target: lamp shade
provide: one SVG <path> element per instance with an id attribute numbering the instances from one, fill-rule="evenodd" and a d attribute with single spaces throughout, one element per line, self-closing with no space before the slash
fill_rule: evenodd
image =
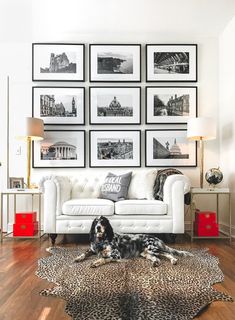
<path id="1" fill-rule="evenodd" d="M 32 139 L 30 140 L 43 140 L 44 138 L 44 121 L 38 118 L 26 117 L 25 120 L 24 128 L 24 132 L 21 136 L 17 136 L 17 139 L 25 139 L 29 137 Z"/>
<path id="2" fill-rule="evenodd" d="M 197 117 L 199 118 L 191 118 L 188 120 L 187 133 L 187 138 L 190 140 L 211 140 L 216 138 L 216 124 L 213 118 L 201 117 Z"/>

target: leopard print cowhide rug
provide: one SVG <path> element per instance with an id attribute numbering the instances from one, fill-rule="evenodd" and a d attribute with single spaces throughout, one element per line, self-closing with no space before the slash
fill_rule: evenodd
<path id="1" fill-rule="evenodd" d="M 184 320 L 192 319 L 206 306 L 215 300 L 232 301 L 231 297 L 214 289 L 211 285 L 223 281 L 224 277 L 222 272 L 218 266 L 218 259 L 208 253 L 206 249 L 190 250 L 195 256 L 179 258 L 177 266 L 164 259 L 159 267 L 152 267 L 149 261 L 139 258 L 109 264 L 96 268 L 89 268 L 94 257 L 80 263 L 73 263 L 73 259 L 78 255 L 78 249 L 74 248 L 55 247 L 50 250 L 52 255 L 39 259 L 36 275 L 57 285 L 52 288 L 41 291 L 42 295 L 59 297 L 66 300 L 66 311 L 73 319 L 80 320 L 159 320 Z"/>

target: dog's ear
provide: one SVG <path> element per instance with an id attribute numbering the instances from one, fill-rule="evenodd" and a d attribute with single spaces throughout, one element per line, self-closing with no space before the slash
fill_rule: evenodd
<path id="1" fill-rule="evenodd" d="M 108 240 L 111 242 L 114 236 L 113 228 L 112 227 L 108 219 L 106 218 L 105 217 L 106 221 L 107 225 L 106 224 L 106 229 L 105 229 Z"/>
<path id="2" fill-rule="evenodd" d="M 93 220 L 93 223 L 92 223 L 89 235 L 89 238 L 90 242 L 94 242 L 95 232 L 95 227 L 97 223 L 97 219 Z"/>

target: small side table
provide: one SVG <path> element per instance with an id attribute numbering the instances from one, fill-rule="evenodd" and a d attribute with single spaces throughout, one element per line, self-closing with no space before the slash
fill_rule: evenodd
<path id="1" fill-rule="evenodd" d="M 191 203 L 190 207 L 191 221 L 191 230 L 190 234 L 192 243 L 194 239 L 227 239 L 231 242 L 231 228 L 232 230 L 231 223 L 231 194 L 229 188 L 191 188 Z M 194 233 L 193 221 L 195 217 L 195 212 L 196 208 L 195 201 L 195 196 L 198 195 L 207 195 L 216 195 L 216 213 L 217 223 L 219 224 L 220 220 L 219 219 L 219 204 L 220 196 L 224 195 L 228 197 L 229 211 L 229 224 L 228 226 L 229 230 L 228 235 L 221 232 L 219 232 L 219 236 L 212 237 L 210 236 L 195 236 Z"/>
<path id="2" fill-rule="evenodd" d="M 38 233 L 34 236 L 14 236 L 12 235 L 12 238 L 40 238 L 43 234 L 42 230 L 41 229 L 41 207 L 42 193 L 37 189 L 24 189 L 20 190 L 14 189 L 8 189 L 2 192 L 1 193 L 1 215 L 0 213 L 1 219 L 1 232 L 0 230 L 1 242 L 2 242 L 4 237 L 10 236 L 14 232 L 11 232 L 4 234 L 3 229 L 3 221 L 4 217 L 3 216 L 4 200 L 4 196 L 6 196 L 7 202 L 7 213 L 6 217 L 7 221 L 7 225 L 9 221 L 9 204 L 10 196 L 13 196 L 14 204 L 13 203 L 14 215 L 14 222 L 15 224 L 15 219 L 17 196 L 27 195 L 31 195 L 32 211 L 34 211 L 34 202 L 35 196 L 37 196 L 39 201 L 38 214 L 37 216 L 39 224 L 39 228 Z"/>

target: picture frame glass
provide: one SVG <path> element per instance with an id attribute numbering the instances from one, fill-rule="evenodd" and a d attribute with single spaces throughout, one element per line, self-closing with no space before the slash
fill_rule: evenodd
<path id="1" fill-rule="evenodd" d="M 122 82 L 140 82 L 141 78 L 141 46 L 139 45 L 90 45 L 90 82 L 103 82 L 107 81 Z"/>
<path id="2" fill-rule="evenodd" d="M 100 131 L 90 130 L 90 167 L 139 167 L 141 162 L 140 155 L 140 131 L 131 130 L 121 131 L 111 131 L 113 130 Z"/>
<path id="3" fill-rule="evenodd" d="M 197 165 L 196 156 L 196 141 L 189 141 L 187 138 L 187 130 L 181 129 L 177 130 L 146 130 L 145 135 L 146 133 L 146 166 L 177 167 L 192 167 Z"/>
<path id="4" fill-rule="evenodd" d="M 60 44 L 56 43 L 52 44 L 43 43 L 39 44 L 33 44 L 33 81 L 84 81 L 84 44 Z"/>
<path id="5" fill-rule="evenodd" d="M 140 87 L 90 87 L 90 124 L 140 124 Z"/>
<path id="6" fill-rule="evenodd" d="M 147 81 L 159 81 L 163 82 L 166 81 L 170 82 L 179 81 L 188 81 L 197 82 L 197 45 L 193 44 L 187 45 L 183 45 L 178 44 L 174 45 L 146 45 L 146 64 L 147 68 L 146 73 L 147 77 Z"/>
<path id="7" fill-rule="evenodd" d="M 44 124 L 57 125 L 83 125 L 85 121 L 84 108 L 84 97 L 85 97 L 84 93 L 85 89 L 84 88 L 66 87 L 33 87 L 33 100 L 32 111 L 33 117 L 40 118 L 44 121 Z"/>
<path id="8" fill-rule="evenodd" d="M 45 130 L 45 135 L 44 140 L 40 141 L 34 141 L 33 146 L 33 168 L 42 168 L 44 167 L 49 168 L 69 168 L 76 167 L 76 168 L 85 166 L 85 131 L 81 130 Z"/>
<path id="9" fill-rule="evenodd" d="M 190 117 L 197 117 L 197 87 L 146 87 L 146 124 L 165 123 L 171 124 L 176 123 L 186 123 Z"/>

